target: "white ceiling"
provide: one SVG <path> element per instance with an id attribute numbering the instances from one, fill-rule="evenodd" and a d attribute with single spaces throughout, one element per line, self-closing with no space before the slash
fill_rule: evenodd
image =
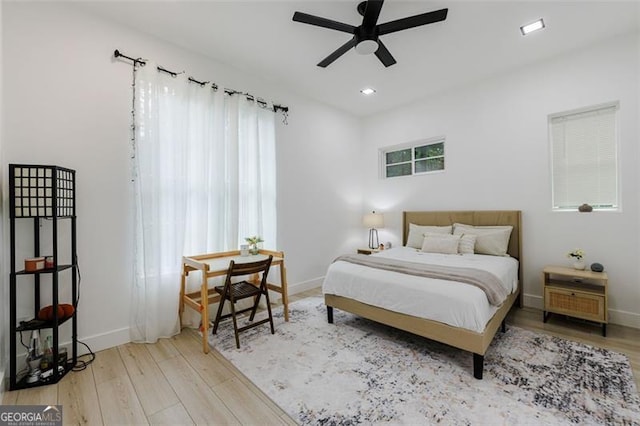
<path id="1" fill-rule="evenodd" d="M 452 87 L 483 79 L 495 74 L 558 55 L 612 36 L 640 30 L 640 2 L 636 1 L 471 1 L 413 1 L 389 0 L 384 4 L 378 23 L 385 22 L 446 7 L 450 9 L 446 21 L 380 37 L 398 62 L 386 69 L 374 55 L 362 56 L 351 50 L 325 69 L 315 66 L 318 62 L 349 39 L 349 34 L 294 22 L 291 17 L 296 10 L 358 26 L 363 18 L 356 11 L 357 1 L 149 1 L 141 1 L 84 3 L 81 7 L 115 21 L 166 40 L 235 67 L 246 70 L 287 87 L 296 92 L 361 116 L 383 111 Z M 545 19 L 546 29 L 525 37 L 520 34 L 519 27 L 541 17 Z M 358 91 L 366 86 L 374 87 L 378 92 L 368 98 Z M 145 52 L 130 52 L 137 55 Z"/>

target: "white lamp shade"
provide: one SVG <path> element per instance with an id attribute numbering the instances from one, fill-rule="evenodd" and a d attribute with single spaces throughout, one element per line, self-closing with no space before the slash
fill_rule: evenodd
<path id="1" fill-rule="evenodd" d="M 366 214 L 363 218 L 363 225 L 368 228 L 380 228 L 384 227 L 384 223 L 383 214 L 373 212 L 375 213 Z"/>

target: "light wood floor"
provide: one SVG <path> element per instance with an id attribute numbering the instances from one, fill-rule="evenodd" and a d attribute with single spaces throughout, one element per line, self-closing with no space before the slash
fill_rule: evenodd
<path id="1" fill-rule="evenodd" d="M 202 353 L 200 337 L 192 330 L 185 329 L 181 334 L 170 339 L 164 339 L 155 344 L 128 344 L 99 352 L 94 363 L 86 370 L 68 374 L 59 384 L 4 393 L 2 404 L 62 404 L 64 424 L 114 425 L 119 424 L 296 424 L 287 415 L 215 350 L 206 355 Z M 508 317 L 508 324 L 605 348 L 624 353 L 630 358 L 637 386 L 640 390 L 640 330 L 610 324 L 607 338 L 601 337 L 599 327 L 559 317 L 552 317 L 546 325 L 542 321 L 542 313 L 536 309 L 516 309 Z M 316 289 L 290 297 L 292 301 L 306 297 L 320 295 L 320 290 Z"/>

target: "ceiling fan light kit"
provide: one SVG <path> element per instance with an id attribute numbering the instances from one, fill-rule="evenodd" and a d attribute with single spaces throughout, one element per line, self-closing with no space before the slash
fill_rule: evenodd
<path id="1" fill-rule="evenodd" d="M 294 12 L 293 21 L 321 27 L 352 34 L 352 38 L 316 65 L 325 68 L 352 48 L 355 48 L 356 52 L 364 55 L 374 53 L 384 66 L 388 67 L 396 63 L 396 61 L 379 37 L 387 34 L 446 20 L 448 12 L 447 8 L 399 19 L 381 24 L 377 24 L 378 19 L 384 0 L 369 0 L 358 3 L 357 10 L 364 17 L 361 26 L 355 26 L 301 12 Z"/>
<path id="2" fill-rule="evenodd" d="M 374 53 L 378 50 L 379 46 L 377 42 L 374 40 L 363 40 L 358 43 L 355 47 L 355 49 L 357 53 L 362 55 L 366 55 Z"/>

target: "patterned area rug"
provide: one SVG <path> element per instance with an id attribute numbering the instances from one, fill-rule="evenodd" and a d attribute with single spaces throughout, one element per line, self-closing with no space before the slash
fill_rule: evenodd
<path id="1" fill-rule="evenodd" d="M 217 336 L 211 336 L 210 343 L 293 418 L 302 424 L 344 425 L 377 423 L 408 424 L 593 424 L 640 425 L 640 400 L 626 356 L 613 352 L 508 326 L 506 333 L 498 333 L 487 353 L 483 381 L 472 378 L 472 354 L 336 310 L 334 314 L 335 324 L 327 324 L 325 307 L 322 298 L 310 298 L 291 304 L 290 323 L 284 323 L 281 309 L 274 311 L 276 334 L 271 335 L 267 325 L 255 328 L 240 334 L 241 350 L 236 349 L 232 323 L 221 323 Z"/>

